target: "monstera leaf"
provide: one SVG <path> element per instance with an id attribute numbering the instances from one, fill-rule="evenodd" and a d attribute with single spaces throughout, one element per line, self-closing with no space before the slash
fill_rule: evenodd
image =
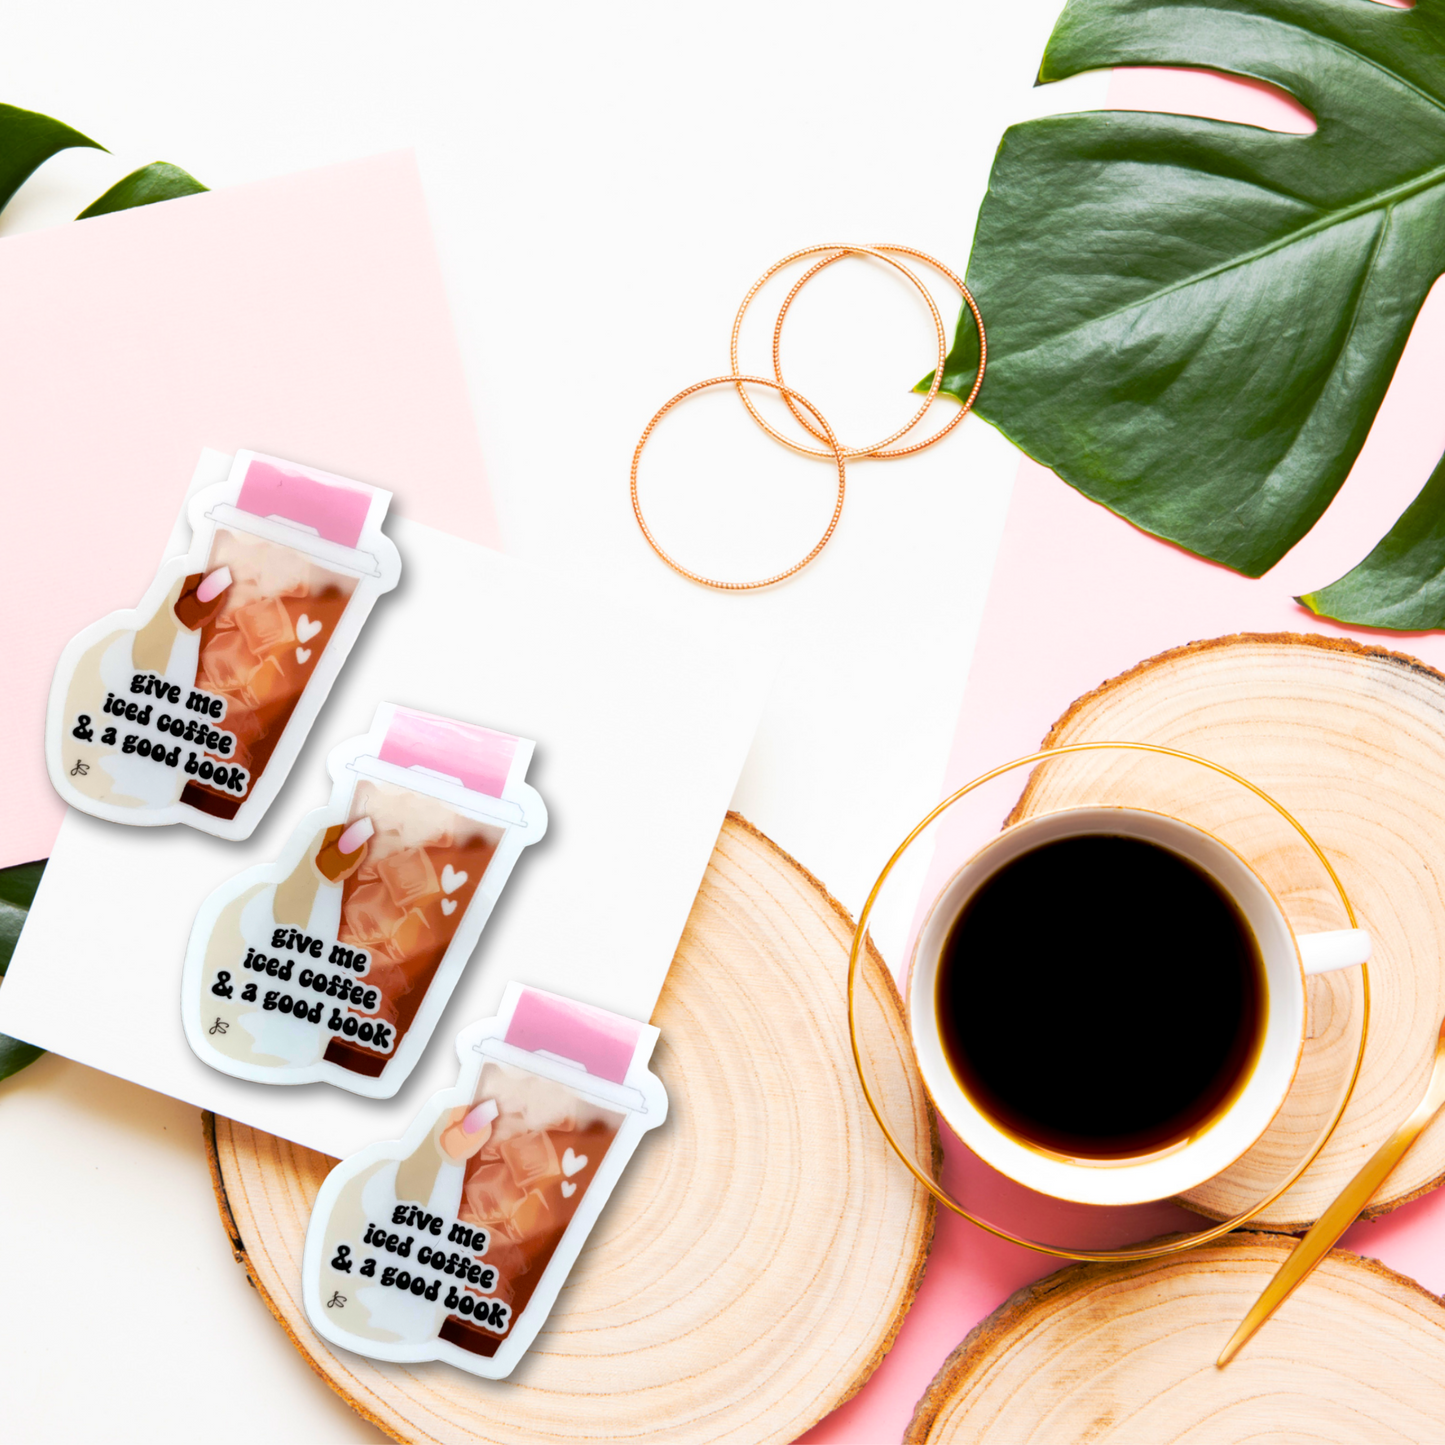
<path id="1" fill-rule="evenodd" d="M 18 189 L 42 163 L 64 149 L 82 147 L 104 150 L 103 146 L 61 122 L 47 116 L 0 103 L 0 211 L 8 204 Z M 131 172 L 80 213 L 77 220 L 205 191 L 206 187 L 182 169 L 167 162 L 155 162 Z"/>
<path id="2" fill-rule="evenodd" d="M 0 210 L 5 207 L 26 179 L 46 160 L 62 150 L 74 147 L 104 147 L 51 117 L 0 104 Z M 79 214 L 83 218 L 204 191 L 206 187 L 178 167 L 158 161 L 129 174 Z M 44 869 L 44 860 L 0 870 L 0 979 L 4 975 Z M 32 1063 L 44 1050 L 0 1033 L 0 1081 Z"/>
<path id="3" fill-rule="evenodd" d="M 0 870 L 0 979 L 5 974 L 45 866 L 45 861 L 39 861 Z M 43 1050 L 0 1033 L 0 1081 L 42 1056 Z"/>
<path id="4" fill-rule="evenodd" d="M 47 159 L 62 150 L 75 147 L 103 148 L 92 140 L 62 123 L 44 115 L 7 105 L 0 105 L 0 209 L 4 208 L 27 178 Z"/>
<path id="5" fill-rule="evenodd" d="M 78 214 L 78 220 L 203 192 L 209 189 L 182 169 L 167 162 L 154 162 L 129 174 Z"/>
<path id="6" fill-rule="evenodd" d="M 1318 120 L 1307 137 L 1175 115 L 1107 112 L 1046 118 L 1011 128 L 999 145 L 967 275 L 989 327 L 990 361 L 977 410 L 1074 487 L 1146 530 L 1252 577 L 1264 573 L 1310 529 L 1341 485 L 1362 445 L 1427 291 L 1445 267 L 1445 0 L 1421 0 L 1409 11 L 1364 0 L 1070 0 L 1044 52 L 1041 82 L 1110 66 L 1198 66 L 1269 82 L 1297 98 Z M 1389 534 L 1349 576 L 1301 600 L 1345 621 L 1406 629 L 1445 626 L 1445 479 L 1439 470 Z M 978 361 L 972 322 L 961 325 L 945 382 L 965 396 Z"/>

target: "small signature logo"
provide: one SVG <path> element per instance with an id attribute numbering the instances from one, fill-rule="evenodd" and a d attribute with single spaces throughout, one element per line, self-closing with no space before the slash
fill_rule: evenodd
<path id="1" fill-rule="evenodd" d="M 90 765 L 81 760 L 77 760 L 74 766 L 69 773 L 70 776 L 85 776 L 88 774 Z"/>
<path id="2" fill-rule="evenodd" d="M 208 1031 L 209 1035 L 224 1034 L 228 1032 L 229 1024 L 218 1016 L 213 1024 Z"/>
<path id="3" fill-rule="evenodd" d="M 346 1303 L 346 1297 L 337 1290 L 327 1302 L 327 1308 L 344 1307 Z"/>

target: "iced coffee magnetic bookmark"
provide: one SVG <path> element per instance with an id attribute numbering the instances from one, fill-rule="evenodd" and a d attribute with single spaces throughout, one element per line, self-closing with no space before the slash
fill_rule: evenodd
<path id="1" fill-rule="evenodd" d="M 206 1064 L 242 1079 L 281 1085 L 322 1080 L 370 1097 L 393 1096 L 416 1063 L 523 848 L 542 838 L 548 817 L 542 799 L 524 780 L 535 745 L 510 734 L 385 703 L 379 706 L 369 733 L 333 748 L 328 761 L 333 788 L 330 804 L 305 816 L 277 861 L 244 870 L 206 898 L 193 925 L 182 980 L 182 1017 L 191 1048 Z"/>
<path id="2" fill-rule="evenodd" d="M 295 464 L 241 450 L 234 458 L 228 480 L 195 493 L 187 507 L 194 538 L 187 555 L 165 561 L 138 608 L 112 613 L 79 633 L 64 649 L 52 684 L 46 724 L 46 760 L 52 783 L 66 803 L 108 821 L 137 825 L 185 824 L 226 839 L 249 837 L 279 789 L 377 598 L 397 585 L 401 563 L 395 546 L 380 530 L 392 493 Z"/>
<path id="3" fill-rule="evenodd" d="M 303 1259 L 303 1298 L 310 1324 L 331 1344 L 393 1363 L 441 1360 L 480 1376 L 502 1378 L 512 1371 L 542 1325 L 581 1247 L 644 1132 L 665 1121 L 667 1094 L 647 1065 L 658 1036 L 656 1027 L 513 982 L 508 985 L 499 1015 L 466 1029 L 456 1043 L 462 1070 L 456 1087 L 431 1097 L 402 1139 L 373 1144 L 338 1164 L 322 1185 L 309 1224 Z"/>

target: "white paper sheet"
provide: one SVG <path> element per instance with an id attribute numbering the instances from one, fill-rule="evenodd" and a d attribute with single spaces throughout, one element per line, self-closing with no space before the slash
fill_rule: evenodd
<path id="1" fill-rule="evenodd" d="M 455 1080 L 454 1036 L 463 1025 L 494 1012 L 506 981 L 520 980 L 646 1020 L 652 1011 L 748 750 L 770 680 L 769 658 L 742 629 L 725 633 L 687 609 L 662 616 L 604 591 L 399 518 L 386 524 L 404 559 L 401 585 L 374 612 L 280 797 L 250 840 L 230 844 L 183 827 L 137 830 L 69 812 L 0 994 L 0 1031 L 329 1154 L 342 1156 L 377 1138 L 400 1137 L 421 1100 Z M 179 983 L 187 938 L 201 899 L 240 868 L 276 856 L 301 814 L 328 800 L 327 753 L 338 741 L 365 732 L 383 699 L 535 738 L 537 749 L 528 779 L 546 799 L 549 833 L 518 865 L 422 1062 L 394 1100 L 365 1100 L 325 1085 L 275 1087 L 223 1077 L 193 1056 L 181 1031 Z M 204 485 L 223 460 L 208 452 L 192 485 Z"/>

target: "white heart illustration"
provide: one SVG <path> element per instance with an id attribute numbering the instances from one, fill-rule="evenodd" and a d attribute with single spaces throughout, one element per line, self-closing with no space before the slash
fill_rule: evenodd
<path id="1" fill-rule="evenodd" d="M 441 877 L 442 888 L 445 893 L 451 894 L 466 883 L 469 875 L 464 871 L 458 872 L 448 863 L 443 869 Z"/>
<path id="2" fill-rule="evenodd" d="M 312 655 L 311 649 L 296 647 L 295 654 L 298 665 L 303 665 L 309 661 Z"/>
<path id="3" fill-rule="evenodd" d="M 563 1173 L 569 1178 L 579 1172 L 586 1167 L 589 1161 L 586 1155 L 577 1156 L 570 1147 L 565 1150 L 562 1162 Z"/>
<path id="4" fill-rule="evenodd" d="M 322 629 L 323 623 L 318 620 L 314 621 L 310 620 L 306 613 L 302 613 L 296 623 L 296 632 L 299 640 L 304 643 L 316 636 Z"/>
<path id="5" fill-rule="evenodd" d="M 458 906 L 457 900 L 443 898 L 441 901 L 441 907 L 444 914 L 448 916 L 455 911 Z"/>
<path id="6" fill-rule="evenodd" d="M 561 1184 L 561 1191 L 564 1197 L 570 1198 L 577 1190 L 577 1185 L 564 1180 Z"/>

